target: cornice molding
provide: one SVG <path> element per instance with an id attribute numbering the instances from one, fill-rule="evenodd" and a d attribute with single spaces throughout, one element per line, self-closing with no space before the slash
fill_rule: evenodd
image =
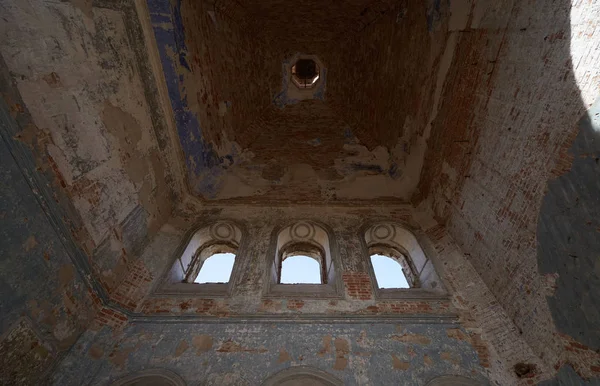
<path id="1" fill-rule="evenodd" d="M 233 316 L 221 317 L 215 316 L 193 315 L 160 315 L 132 314 L 130 320 L 134 323 L 159 323 L 182 324 L 186 323 L 193 324 L 199 323 L 214 324 L 230 323 L 235 324 L 288 323 L 297 324 L 417 324 L 456 325 L 460 323 L 457 315 L 400 315 L 396 316 L 384 315 L 375 316 L 371 315 L 341 314 L 337 315 L 315 314 L 244 314 Z"/>

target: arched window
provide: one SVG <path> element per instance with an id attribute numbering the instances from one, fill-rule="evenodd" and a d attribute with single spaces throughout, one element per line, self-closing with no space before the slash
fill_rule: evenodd
<path id="1" fill-rule="evenodd" d="M 411 288 L 409 283 L 403 267 L 399 261 L 395 257 L 383 255 L 384 254 L 375 253 L 370 256 L 371 261 L 377 282 L 378 288 Z"/>
<path id="2" fill-rule="evenodd" d="M 222 221 L 199 229 L 190 236 L 189 240 L 165 278 L 160 293 L 198 293 L 214 295 L 219 295 L 229 293 L 230 283 L 235 280 L 237 256 L 242 234 L 240 228 L 231 222 Z"/>
<path id="3" fill-rule="evenodd" d="M 235 254 L 231 252 L 215 252 L 202 262 L 199 272 L 193 282 L 198 284 L 207 283 L 228 283 L 230 279 L 231 274 L 235 260 Z"/>
<path id="4" fill-rule="evenodd" d="M 306 296 L 323 296 L 327 297 L 336 296 L 339 292 L 339 284 L 336 279 L 336 265 L 333 254 L 337 254 L 337 249 L 334 245 L 328 232 L 321 226 L 310 221 L 300 221 L 292 225 L 286 227 L 275 233 L 271 246 L 272 260 L 268 283 L 266 290 L 266 295 Z"/>
<path id="5" fill-rule="evenodd" d="M 398 225 L 390 223 L 380 223 L 367 228 L 364 234 L 373 282 L 376 283 L 376 291 L 379 297 L 434 296 L 445 294 L 442 284 L 429 259 L 425 254 L 415 236 L 409 231 Z"/>
<path id="6" fill-rule="evenodd" d="M 325 267 L 326 255 L 323 247 L 312 241 L 292 241 L 280 249 L 280 262 L 278 283 L 283 284 L 325 284 L 327 281 Z"/>

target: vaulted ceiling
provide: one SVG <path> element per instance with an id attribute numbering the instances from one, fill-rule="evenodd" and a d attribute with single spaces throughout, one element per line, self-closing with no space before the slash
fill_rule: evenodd
<path id="1" fill-rule="evenodd" d="M 430 0 L 295 2 L 247 0 L 150 0 L 146 2 L 111 0 L 58 2 L 6 0 L 0 3 L 0 32 L 2 95 L 15 127 L 2 138 L 28 157 L 21 167 L 23 176 L 42 173 L 49 183 L 38 183 L 46 192 L 46 201 L 67 209 L 54 217 L 66 222 L 98 280 L 109 290 L 117 288 L 148 242 L 186 201 L 180 185 L 196 198 L 221 204 L 295 202 L 376 204 L 406 200 L 431 210 L 442 227 L 433 237 L 449 234 L 458 245 L 444 253 L 464 255 L 493 294 L 489 309 L 463 305 L 478 315 L 498 351 L 512 360 L 520 346 L 504 331 L 518 332 L 550 371 L 568 362 L 586 377 L 597 370 L 598 326 L 599 184 L 600 102 L 585 116 L 600 93 L 598 58 L 600 42 L 594 32 L 600 16 L 600 6 L 588 2 L 553 0 L 546 3 L 511 0 Z M 315 55 L 323 65 L 323 82 L 307 100 L 297 100 L 285 71 L 298 54 Z M 43 295 L 53 292 L 27 271 L 16 277 L 29 278 L 27 293 Z M 480 289 L 473 286 L 462 295 L 466 300 L 480 296 Z M 46 273 L 46 254 L 42 254 L 35 272 Z M 459 271 L 444 273 L 471 280 Z M 38 222 L 19 218 L 19 225 Z M 500 326 L 497 315 L 511 322 Z M 13 267 L 24 270 L 20 257 Z M 184 171 L 185 182 L 180 184 L 179 169 Z"/>
<path id="2" fill-rule="evenodd" d="M 176 116 L 178 133 L 190 192 L 202 199 L 240 199 L 294 201 L 326 202 L 387 197 L 407 201 L 416 188 L 424 153 L 417 143 L 429 119 L 439 64 L 445 46 L 447 10 L 436 2 L 360 0 L 330 3 L 325 13 L 322 2 L 311 1 L 300 4 L 286 1 L 221 1 L 213 3 L 184 0 L 173 5 L 173 24 L 166 28 L 163 19 L 166 10 L 149 6 L 171 98 Z M 298 55 L 312 55 L 323 64 L 318 92 L 304 100 L 293 97 L 295 85 L 289 81 L 289 67 Z M 169 36 L 163 32 L 169 27 L 174 33 Z"/>

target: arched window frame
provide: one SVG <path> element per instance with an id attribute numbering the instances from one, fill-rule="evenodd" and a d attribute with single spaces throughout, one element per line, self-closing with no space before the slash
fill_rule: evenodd
<path id="1" fill-rule="evenodd" d="M 360 238 L 363 245 L 363 252 L 367 259 L 368 270 L 376 297 L 384 299 L 447 299 L 448 295 L 430 259 L 423 249 L 415 234 L 402 225 L 390 222 L 377 222 L 368 224 L 362 227 L 360 233 Z M 390 257 L 399 262 L 411 288 L 379 288 L 371 260 L 371 255 L 378 254 Z"/>
<path id="2" fill-rule="evenodd" d="M 313 259 L 317 261 L 319 265 L 320 276 L 322 284 L 327 284 L 328 280 L 327 275 L 327 262 L 326 253 L 323 247 L 317 243 L 309 241 L 299 242 L 292 241 L 281 247 L 278 253 L 277 260 L 278 267 L 277 274 L 277 283 L 281 285 L 281 276 L 283 267 L 283 263 L 287 257 L 294 256 L 305 256 Z"/>
<path id="3" fill-rule="evenodd" d="M 186 382 L 177 374 L 169 370 L 163 369 L 148 369 L 127 375 L 117 380 L 110 385 L 113 386 L 125 386 L 143 383 L 154 382 L 160 381 L 162 384 L 170 386 L 186 386 Z"/>
<path id="4" fill-rule="evenodd" d="M 276 386 L 291 381 L 301 381 L 306 384 L 311 384 L 316 382 L 322 385 L 337 386 L 343 386 L 343 381 L 330 374 L 327 372 L 320 369 L 308 366 L 293 366 L 275 373 L 266 379 L 261 385 L 264 386 Z"/>
<path id="5" fill-rule="evenodd" d="M 230 242 L 211 242 L 199 248 L 192 258 L 191 262 L 185 272 L 183 282 L 188 283 L 193 283 L 199 274 L 206 260 L 216 254 L 221 253 L 231 253 L 237 256 L 238 250 L 238 245 Z"/>
<path id="6" fill-rule="evenodd" d="M 235 284 L 238 280 L 242 270 L 241 256 L 246 248 L 243 237 L 245 233 L 243 225 L 227 219 L 215 222 L 198 225 L 187 233 L 181 245 L 176 252 L 171 264 L 165 272 L 159 287 L 155 292 L 156 295 L 199 295 L 203 296 L 222 297 L 230 295 Z M 195 283 L 194 281 L 200 272 L 205 261 L 216 253 L 232 253 L 236 256 L 228 283 Z"/>
<path id="7" fill-rule="evenodd" d="M 266 285 L 263 292 L 264 297 L 290 297 L 313 298 L 341 298 L 341 284 L 339 280 L 339 254 L 333 231 L 324 224 L 310 220 L 299 220 L 283 224 L 273 230 L 267 261 L 268 267 L 266 274 Z M 320 263 L 322 284 L 280 284 L 282 263 L 285 258 L 293 255 L 304 255 L 315 259 Z"/>
<path id="8" fill-rule="evenodd" d="M 369 261 L 372 255 L 380 255 L 388 257 L 399 263 L 406 279 L 411 289 L 420 288 L 420 282 L 417 270 L 411 259 L 407 257 L 407 251 L 395 246 L 390 246 L 386 244 L 378 244 L 376 243 L 368 247 L 368 251 Z M 379 288 L 376 278 L 374 279 L 378 288 Z"/>

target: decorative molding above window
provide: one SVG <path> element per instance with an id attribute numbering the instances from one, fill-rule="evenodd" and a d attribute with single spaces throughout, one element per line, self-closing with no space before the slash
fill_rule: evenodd
<path id="1" fill-rule="evenodd" d="M 201 226 L 187 236 L 183 245 L 179 248 L 169 269 L 164 275 L 159 287 L 155 294 L 162 295 L 176 295 L 180 294 L 191 295 L 195 294 L 205 296 L 226 296 L 230 294 L 233 284 L 237 281 L 240 271 L 240 258 L 242 235 L 242 228 L 233 222 L 224 220 Z M 215 259 L 222 258 L 221 254 L 234 254 L 235 258 L 228 282 L 213 282 L 209 279 L 201 283 L 195 282 L 208 259 Z"/>
<path id="2" fill-rule="evenodd" d="M 275 230 L 272 235 L 267 262 L 269 267 L 267 271 L 266 286 L 264 293 L 264 297 L 278 297 L 283 296 L 288 297 L 319 298 L 341 297 L 341 285 L 339 279 L 339 253 L 332 231 L 324 225 L 309 221 L 302 220 Z M 321 284 L 281 284 L 281 277 L 282 267 L 285 259 L 291 256 L 305 256 L 315 259 L 319 263 L 321 278 Z"/>
<path id="3" fill-rule="evenodd" d="M 362 228 L 361 238 L 364 242 L 363 256 L 367 256 L 369 271 L 377 298 L 411 298 L 415 299 L 422 298 L 447 298 L 447 293 L 430 260 L 425 253 L 415 235 L 404 227 L 394 223 L 384 222 L 369 225 Z M 376 254 L 387 256 L 398 262 L 401 266 L 410 288 L 380 288 L 372 265 L 370 257 Z"/>

